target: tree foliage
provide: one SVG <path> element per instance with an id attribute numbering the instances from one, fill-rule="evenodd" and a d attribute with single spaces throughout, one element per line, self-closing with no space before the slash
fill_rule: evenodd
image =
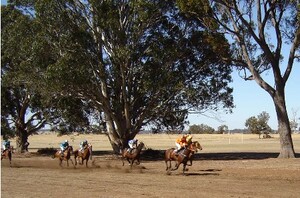
<path id="1" fill-rule="evenodd" d="M 180 13 L 173 1 L 77 1 L 62 0 L 58 1 L 30 1 L 16 1 L 11 4 L 31 18 L 38 27 L 34 41 L 29 42 L 41 50 L 35 50 L 33 54 L 38 53 L 30 67 L 40 73 L 30 72 L 36 74 L 36 86 L 42 86 L 39 90 L 50 113 L 56 115 L 51 121 L 63 120 L 68 124 L 68 128 L 77 128 L 71 124 L 78 118 L 83 121 L 83 125 L 87 123 L 84 118 L 94 114 L 96 119 L 102 117 L 101 121 L 106 123 L 108 136 L 115 151 L 119 150 L 120 145 L 125 146 L 128 139 L 132 138 L 146 125 L 172 129 L 181 128 L 185 122 L 189 110 L 220 109 L 229 109 L 233 107 L 232 90 L 229 86 L 231 69 L 224 57 L 230 56 L 230 50 L 226 40 L 222 34 L 208 32 L 192 23 L 186 20 L 185 16 Z M 78 115 L 74 111 L 79 109 L 82 114 Z M 64 115 L 64 119 L 58 117 Z"/>
<path id="2" fill-rule="evenodd" d="M 211 127 L 205 124 L 202 124 L 198 125 L 191 125 L 189 128 L 188 132 L 192 134 L 211 134 L 215 133 L 215 130 Z"/>
<path id="3" fill-rule="evenodd" d="M 263 133 L 267 134 L 271 132 L 271 129 L 268 123 L 270 117 L 268 113 L 264 111 L 261 113 L 256 117 L 253 116 L 247 119 L 245 123 L 245 125 L 251 133 L 255 134 L 259 134 L 259 138 L 262 133 Z"/>

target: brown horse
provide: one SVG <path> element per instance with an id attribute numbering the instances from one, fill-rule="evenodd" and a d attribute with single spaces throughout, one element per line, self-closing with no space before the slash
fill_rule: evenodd
<path id="1" fill-rule="evenodd" d="M 60 164 L 58 165 L 62 166 L 62 161 L 67 161 L 67 166 L 69 166 L 69 161 L 68 163 L 69 159 L 72 163 L 74 167 L 75 167 L 73 162 L 71 158 L 70 160 L 71 154 L 73 151 L 73 147 L 71 146 L 67 146 L 69 147 L 65 150 L 63 155 L 61 155 L 60 150 L 57 150 L 55 154 L 51 157 L 54 159 L 54 158 L 58 158 L 60 160 Z"/>
<path id="2" fill-rule="evenodd" d="M 79 162 L 79 164 L 83 165 L 83 161 L 86 160 L 86 167 L 88 167 L 88 160 L 91 159 L 92 161 L 92 145 L 90 144 L 86 146 L 85 147 L 83 151 L 79 151 L 78 149 L 73 152 L 74 154 L 75 165 L 77 165 L 77 159 L 78 157 L 78 161 L 81 157 L 81 164 L 80 161 Z"/>
<path id="3" fill-rule="evenodd" d="M 176 155 L 175 150 L 175 148 L 171 148 L 165 151 L 165 155 L 166 171 L 171 170 L 177 170 L 180 164 L 183 163 L 184 168 L 183 173 L 184 173 L 186 165 L 191 166 L 192 164 L 194 154 L 199 150 L 202 150 L 202 148 L 199 142 L 197 141 L 195 141 L 190 144 Z M 176 161 L 175 169 L 171 169 L 171 161 Z M 190 164 L 186 164 L 189 160 Z M 169 166 L 168 164 L 169 161 Z"/>
<path id="4" fill-rule="evenodd" d="M 1 161 L 3 158 L 7 158 L 9 160 L 10 166 L 11 167 L 12 156 L 13 148 L 11 145 L 8 149 L 4 150 L 1 154 Z"/>
<path id="5" fill-rule="evenodd" d="M 194 141 L 190 146 L 190 148 L 192 151 L 190 154 L 189 158 L 190 164 L 186 164 L 189 166 L 192 166 L 192 162 L 194 158 L 194 154 L 198 152 L 198 150 L 202 150 L 203 149 L 199 142 L 198 141 Z"/>
<path id="6" fill-rule="evenodd" d="M 144 144 L 143 142 L 139 142 L 141 143 L 136 147 L 138 148 L 133 149 L 130 153 L 127 148 L 126 148 L 122 150 L 121 150 L 120 154 L 122 155 L 122 162 L 124 167 L 124 159 L 126 158 L 129 163 L 132 169 L 132 166 L 135 160 L 137 160 L 137 164 L 140 164 L 140 155 L 142 148 L 143 150 Z"/>

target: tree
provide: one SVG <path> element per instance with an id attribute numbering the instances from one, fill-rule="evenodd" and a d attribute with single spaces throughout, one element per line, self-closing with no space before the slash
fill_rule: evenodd
<path id="1" fill-rule="evenodd" d="M 42 110 L 40 94 L 34 91 L 36 86 L 30 81 L 27 79 L 32 78 L 36 75 L 36 71 L 32 68 L 30 63 L 32 58 L 32 47 L 30 44 L 33 42 L 35 33 L 35 27 L 32 21 L 29 17 L 25 16 L 19 11 L 10 6 L 2 6 L 1 9 L 1 58 L 1 127 L 3 137 L 6 138 L 17 136 L 17 151 L 22 152 L 26 149 L 25 143 L 27 142 L 28 136 L 34 133 L 38 130 L 43 127 L 46 122 L 46 118 Z"/>
<path id="2" fill-rule="evenodd" d="M 245 123 L 245 125 L 251 133 L 260 135 L 259 136 L 259 139 L 262 133 L 268 134 L 271 130 L 270 125 L 269 127 L 268 122 L 270 117 L 268 113 L 267 112 L 263 112 L 257 116 L 257 118 L 253 116 L 247 119 Z"/>
<path id="3" fill-rule="evenodd" d="M 44 127 L 46 123 L 59 124 L 63 123 L 68 126 L 68 131 L 79 127 L 78 126 L 88 125 L 87 120 L 88 103 L 84 103 L 76 98 L 68 97 L 60 97 L 54 95 L 50 95 L 46 89 L 48 82 L 43 79 L 44 75 L 45 65 L 52 63 L 54 59 L 48 45 L 44 42 L 44 38 L 40 38 L 40 26 L 32 16 L 27 14 L 11 5 L 1 7 L 2 28 L 1 33 L 1 127 L 1 133 L 4 139 L 7 139 L 16 136 L 17 151 L 22 152 L 26 151 L 26 144 L 28 137 Z"/>
<path id="4" fill-rule="evenodd" d="M 228 126 L 226 125 L 222 125 L 218 127 L 218 133 L 223 134 L 224 134 L 228 132 Z"/>
<path id="5" fill-rule="evenodd" d="M 192 134 L 212 134 L 216 131 L 213 128 L 205 124 L 200 124 L 202 125 L 192 125 L 190 126 L 188 131 Z"/>
<path id="6" fill-rule="evenodd" d="M 52 61 L 49 61 L 45 71 L 42 69 L 45 82 L 44 94 L 53 97 L 73 97 L 83 102 L 99 113 L 103 112 L 109 139 L 114 150 L 118 152 L 120 146 L 126 146 L 128 139 L 132 139 L 140 130 L 145 125 L 168 127 L 183 126 L 189 109 L 230 109 L 232 105 L 232 89 L 228 87 L 231 69 L 223 57 L 229 57 L 229 49 L 226 40 L 221 33 L 212 35 L 202 29 L 186 21 L 175 6 L 174 2 L 168 1 L 48 1 L 40 0 L 25 4 L 32 1 L 17 1 L 16 7 L 24 10 L 24 6 L 31 6 L 33 17 L 40 26 L 39 38 L 51 53 Z M 216 42 L 223 47 L 215 47 Z"/>
<path id="7" fill-rule="evenodd" d="M 255 1 L 217 0 L 198 1 L 192 0 L 187 1 L 177 0 L 179 5 L 182 10 L 195 20 L 200 21 L 211 31 L 217 31 L 226 34 L 231 42 L 231 46 L 233 57 L 231 61 L 240 72 L 241 77 L 247 80 L 253 80 L 270 95 L 273 100 L 277 115 L 278 125 L 278 131 L 280 135 L 280 142 L 281 148 L 279 157 L 284 158 L 294 158 L 295 154 L 291 134 L 291 130 L 288 115 L 286 108 L 285 93 L 285 87 L 293 68 L 294 61 L 299 61 L 299 52 L 300 36 L 299 21 L 300 17 L 299 6 L 299 1 L 275 1 L 267 0 L 263 1 L 259 0 Z M 273 75 L 273 81 L 268 82 L 263 75 L 270 70 Z M 283 53 L 289 46 L 289 53 L 285 63 L 283 60 Z"/>

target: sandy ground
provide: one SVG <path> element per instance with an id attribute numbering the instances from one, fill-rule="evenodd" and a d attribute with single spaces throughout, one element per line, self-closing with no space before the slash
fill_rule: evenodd
<path id="1" fill-rule="evenodd" d="M 70 164 L 69 168 L 64 161 L 63 167 L 59 167 L 57 159 L 53 159 L 48 156 L 40 156 L 33 153 L 25 155 L 13 155 L 12 167 L 9 167 L 8 159 L 4 159 L 1 164 L 1 198 L 12 198 L 85 197 L 103 197 L 107 198 L 114 197 L 168 197 L 172 198 L 177 197 L 259 197 L 284 197 L 295 198 L 300 196 L 300 158 L 292 159 L 277 159 L 275 153 L 262 153 L 252 152 L 250 153 L 200 153 L 196 155 L 196 159 L 185 175 L 182 175 L 182 166 L 177 170 L 167 174 L 165 170 L 165 164 L 161 156 L 156 160 L 143 158 L 140 165 L 135 165 L 131 170 L 127 164 L 123 167 L 119 157 L 111 154 L 103 154 L 99 153 L 93 156 L 93 160 L 89 162 L 89 168 L 79 165 L 75 168 Z"/>

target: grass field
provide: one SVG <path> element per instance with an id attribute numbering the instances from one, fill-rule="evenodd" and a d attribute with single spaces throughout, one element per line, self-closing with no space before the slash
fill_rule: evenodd
<path id="1" fill-rule="evenodd" d="M 272 135 L 272 138 L 268 139 L 259 139 L 258 135 L 252 134 L 218 134 L 214 135 L 204 134 L 193 135 L 193 140 L 199 141 L 203 148 L 203 153 L 228 152 L 280 152 L 279 134 Z M 80 141 L 85 139 L 92 143 L 94 150 L 103 150 L 107 151 L 112 149 L 110 144 L 106 135 L 69 135 L 59 136 L 59 137 L 55 134 L 47 134 L 45 135 L 34 135 L 29 137 L 30 146 L 29 147 L 29 151 L 34 152 L 41 148 L 58 148 L 60 143 L 66 139 L 68 139 L 73 147 L 78 148 Z M 142 134 L 135 137 L 137 138 L 145 143 L 146 147 L 156 150 L 164 150 L 175 146 L 175 140 L 180 135 L 156 134 Z M 300 134 L 293 134 L 293 141 L 296 152 L 300 153 Z M 15 146 L 15 141 L 13 140 L 11 144 Z"/>
<path id="2" fill-rule="evenodd" d="M 129 197 L 156 198 L 167 197 L 165 198 L 226 197 L 235 198 L 240 197 L 255 198 L 276 197 L 298 198 L 300 193 L 300 158 L 292 159 L 276 159 L 280 147 L 278 135 L 273 135 L 272 139 L 259 139 L 257 135 L 245 134 L 217 135 L 194 135 L 194 139 L 201 143 L 203 150 L 196 154 L 195 160 L 185 176 L 182 175 L 182 166 L 177 170 L 167 174 L 164 160 L 160 157 L 148 159 L 143 157 L 140 165 L 134 165 L 131 170 L 128 165 L 123 166 L 118 156 L 111 154 L 112 149 L 105 135 L 73 135 L 59 137 L 54 134 L 29 136 L 29 153 L 23 154 L 13 154 L 12 167 L 9 167 L 8 159 L 1 160 L 1 198 L 18 198 L 37 197 L 41 198 L 58 197 L 82 197 L 125 198 Z M 94 156 L 88 168 L 80 165 L 67 167 L 65 161 L 62 168 L 58 164 L 58 160 L 45 156 L 37 155 L 36 150 L 43 148 L 58 148 L 63 139 L 68 139 L 73 147 L 78 148 L 80 140 L 87 139 L 93 146 Z M 178 135 L 159 134 L 155 135 L 144 134 L 136 136 L 139 140 L 144 142 L 147 149 L 164 150 L 174 146 L 174 142 Z M 300 135 L 296 133 L 293 137 L 294 145 L 298 158 L 300 150 Z M 14 147 L 16 141 L 12 140 L 12 144 Z"/>

